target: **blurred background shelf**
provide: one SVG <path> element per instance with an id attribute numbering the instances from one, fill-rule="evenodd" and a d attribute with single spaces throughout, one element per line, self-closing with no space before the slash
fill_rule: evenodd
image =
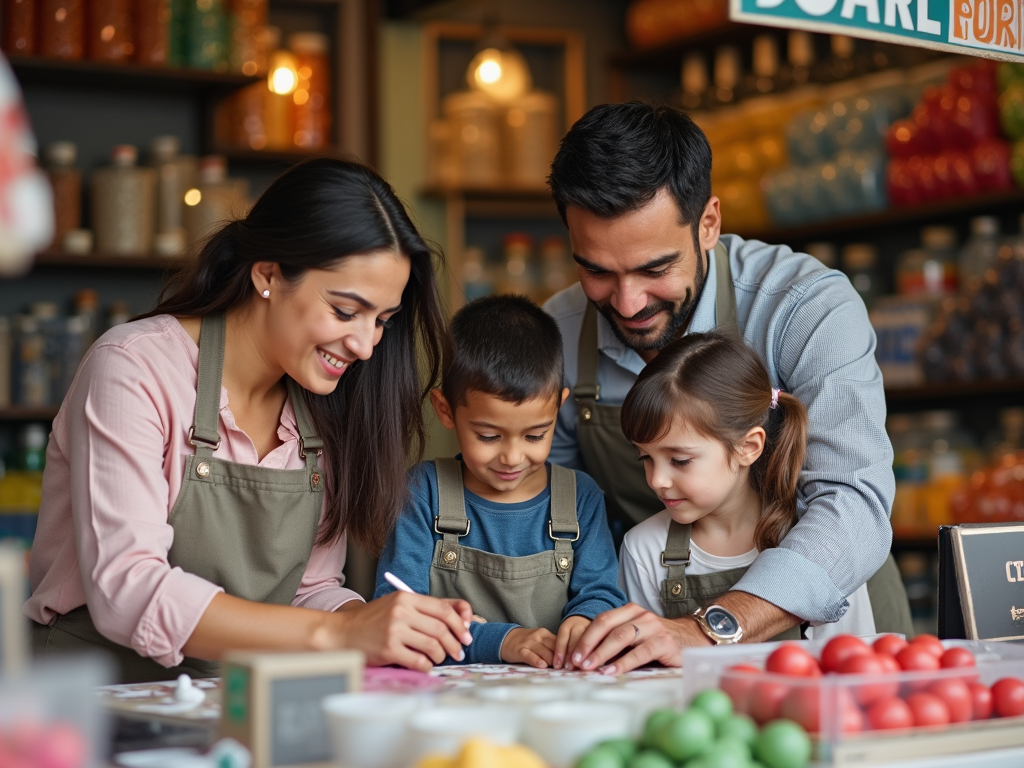
<path id="1" fill-rule="evenodd" d="M 11 406 L 7 407 L 0 407 L 0 422 L 50 421 L 57 415 L 59 408 L 56 406 L 42 406 L 38 407 L 24 406 Z"/>
<path id="2" fill-rule="evenodd" d="M 919 387 L 886 389 L 886 400 L 890 407 L 911 405 L 923 409 L 954 406 L 965 401 L 975 401 L 984 400 L 989 405 L 994 405 L 997 398 L 1008 397 L 1024 405 L 1024 379 L 1008 379 L 986 380 L 926 384 Z"/>
<path id="3" fill-rule="evenodd" d="M 59 252 L 48 252 L 37 255 L 36 260 L 36 265 L 47 266 L 94 268 L 161 270 L 175 269 L 179 263 L 178 259 L 173 257 L 169 258 L 155 255 L 119 256 L 96 253 L 85 255 L 77 255 Z"/>
<path id="4" fill-rule="evenodd" d="M 249 76 L 238 73 L 223 73 L 194 69 L 147 66 L 132 64 L 115 64 L 86 60 L 66 60 L 32 56 L 28 57 L 12 56 L 8 60 L 22 84 L 35 85 L 82 86 L 122 89 L 155 89 L 167 92 L 172 91 L 197 93 L 222 92 L 236 89 L 261 81 L 262 76 Z"/>

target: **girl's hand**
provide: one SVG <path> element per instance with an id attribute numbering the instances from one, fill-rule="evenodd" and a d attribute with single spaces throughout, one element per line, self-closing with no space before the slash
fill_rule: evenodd
<path id="1" fill-rule="evenodd" d="M 517 627 L 507 634 L 502 644 L 500 654 L 502 661 L 509 663 L 523 663 L 541 669 L 547 668 L 552 664 L 555 644 L 555 635 L 545 628 L 533 629 Z"/>
<path id="2" fill-rule="evenodd" d="M 556 638 L 552 666 L 555 670 L 564 668 L 570 670 L 574 668 L 571 662 L 571 656 L 584 632 L 591 625 L 591 620 L 577 615 L 566 618 L 560 625 Z"/>
<path id="3" fill-rule="evenodd" d="M 435 664 L 441 664 L 448 655 L 459 661 L 464 658 L 463 646 L 473 642 L 468 629 L 472 614 L 470 604 L 463 600 L 445 600 L 418 594 L 395 592 L 365 604 L 348 603 L 332 615 L 341 626 L 336 626 L 332 647 L 358 649 L 366 654 L 367 664 L 373 666 L 395 664 L 427 673 Z"/>

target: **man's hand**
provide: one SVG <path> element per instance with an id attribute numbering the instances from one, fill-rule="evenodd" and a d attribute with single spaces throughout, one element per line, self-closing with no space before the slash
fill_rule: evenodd
<path id="1" fill-rule="evenodd" d="M 571 668 L 571 664 L 566 663 L 571 656 L 584 632 L 591 625 L 591 620 L 581 616 L 575 615 L 567 618 L 560 624 L 556 639 L 552 665 L 553 669 Z"/>
<path id="2" fill-rule="evenodd" d="M 500 654 L 502 661 L 509 663 L 523 663 L 541 669 L 547 668 L 552 664 L 555 645 L 555 635 L 545 628 L 534 629 L 517 627 L 507 634 L 502 644 Z"/>

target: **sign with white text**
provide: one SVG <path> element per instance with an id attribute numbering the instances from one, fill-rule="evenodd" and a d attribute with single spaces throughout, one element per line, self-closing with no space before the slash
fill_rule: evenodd
<path id="1" fill-rule="evenodd" d="M 735 21 L 859 37 L 1024 63 L 1024 0 L 730 0 L 730 17 Z"/>
<path id="2" fill-rule="evenodd" d="M 1024 640 L 1024 524 L 1017 523 L 999 524 L 964 524 L 951 527 L 954 560 L 967 639 L 990 640 Z"/>

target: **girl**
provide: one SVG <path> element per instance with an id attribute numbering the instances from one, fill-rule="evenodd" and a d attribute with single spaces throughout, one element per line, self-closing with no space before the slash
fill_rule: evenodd
<path id="1" fill-rule="evenodd" d="M 799 519 L 798 480 L 806 449 L 807 413 L 799 399 L 772 387 L 766 368 L 755 352 L 736 336 L 715 332 L 689 334 L 665 347 L 643 370 L 622 405 L 621 422 L 625 435 L 637 446 L 649 484 L 666 508 L 635 527 L 625 535 L 620 558 L 620 581 L 631 601 L 660 616 L 671 619 L 691 615 L 733 588 L 762 550 L 776 546 Z M 874 634 L 874 625 L 866 585 L 849 597 L 850 610 L 836 623 L 806 629 L 806 637 L 819 638 L 841 633 Z M 800 626 L 775 639 L 799 639 Z"/>

